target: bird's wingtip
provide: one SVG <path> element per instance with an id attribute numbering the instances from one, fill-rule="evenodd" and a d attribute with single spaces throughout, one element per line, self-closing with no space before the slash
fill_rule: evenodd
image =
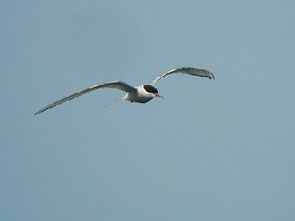
<path id="1" fill-rule="evenodd" d="M 215 79 L 215 77 L 213 73 L 210 73 L 210 79 L 209 77 L 210 80 Z"/>
<path id="2" fill-rule="evenodd" d="M 43 111 L 44 110 L 40 110 L 36 112 L 35 111 L 34 116 L 35 116 L 42 113 Z"/>

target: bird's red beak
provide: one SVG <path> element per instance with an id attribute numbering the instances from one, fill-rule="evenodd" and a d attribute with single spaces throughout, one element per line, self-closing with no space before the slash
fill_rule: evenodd
<path id="1" fill-rule="evenodd" d="M 155 96 L 161 98 L 165 98 L 163 96 L 157 93 L 155 93 Z"/>

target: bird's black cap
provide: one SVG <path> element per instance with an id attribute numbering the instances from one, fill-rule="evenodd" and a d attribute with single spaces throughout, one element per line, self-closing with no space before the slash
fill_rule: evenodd
<path id="1" fill-rule="evenodd" d="M 146 91 L 150 93 L 158 93 L 158 91 L 154 86 L 150 85 L 145 85 L 143 86 Z"/>

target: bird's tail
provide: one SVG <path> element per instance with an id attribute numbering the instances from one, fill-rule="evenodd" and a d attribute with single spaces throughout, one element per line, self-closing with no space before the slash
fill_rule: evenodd
<path id="1" fill-rule="evenodd" d="M 111 102 L 107 104 L 106 104 L 100 108 L 105 108 L 115 103 L 122 101 L 124 101 L 124 99 L 122 98 L 120 99 L 118 99 Z"/>

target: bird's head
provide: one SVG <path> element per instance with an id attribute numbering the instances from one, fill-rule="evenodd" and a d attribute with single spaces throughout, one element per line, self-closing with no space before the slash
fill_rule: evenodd
<path id="1" fill-rule="evenodd" d="M 154 86 L 150 85 L 143 85 L 144 90 L 153 97 L 157 97 L 164 98 L 163 96 L 158 93 L 158 91 Z"/>

